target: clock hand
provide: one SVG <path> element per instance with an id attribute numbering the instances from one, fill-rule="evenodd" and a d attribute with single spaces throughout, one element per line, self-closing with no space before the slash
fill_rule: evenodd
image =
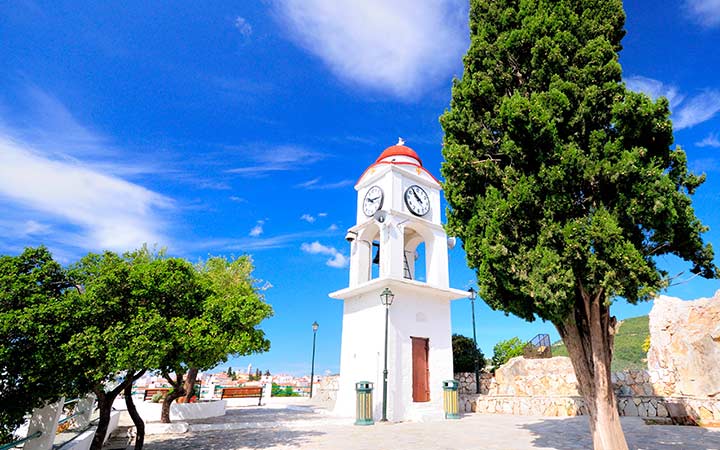
<path id="1" fill-rule="evenodd" d="M 420 198 L 415 190 L 413 188 L 412 192 L 415 197 L 419 203 L 423 203 L 423 202 Z"/>

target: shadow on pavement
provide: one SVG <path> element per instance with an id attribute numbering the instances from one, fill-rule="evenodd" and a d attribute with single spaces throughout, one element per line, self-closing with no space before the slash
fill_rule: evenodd
<path id="1" fill-rule="evenodd" d="M 150 442 L 146 442 L 144 449 L 149 450 L 183 450 L 187 449 L 220 450 L 249 449 L 263 449 L 275 446 L 288 446 L 299 447 L 307 443 L 311 437 L 322 435 L 322 432 L 302 430 L 292 430 L 285 428 L 268 428 L 264 429 L 250 429 L 169 435 L 160 438 L 156 437 Z"/>
<path id="2" fill-rule="evenodd" d="M 538 447 L 562 450 L 593 450 L 592 442 L 586 417 L 574 417 L 565 419 L 547 419 L 524 424 L 519 427 L 529 431 L 534 435 L 533 444 Z M 569 432 L 571 428 L 573 432 Z"/>
<path id="3" fill-rule="evenodd" d="M 720 431 L 709 430 L 705 428 L 693 426 L 665 425 L 647 425 L 639 418 L 621 418 L 624 432 L 630 450 L 720 450 Z M 588 420 L 587 416 L 580 416 L 563 419 L 545 419 L 520 425 L 520 427 L 529 431 L 533 434 L 533 445 L 542 448 L 551 448 L 559 450 L 593 450 Z"/>

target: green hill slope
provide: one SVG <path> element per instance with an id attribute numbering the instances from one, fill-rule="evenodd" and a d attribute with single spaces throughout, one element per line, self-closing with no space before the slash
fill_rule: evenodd
<path id="1" fill-rule="evenodd" d="M 612 364 L 612 371 L 618 371 L 629 369 L 647 369 L 646 354 L 643 350 L 643 344 L 649 335 L 649 319 L 647 315 L 623 320 L 615 337 L 615 346 Z M 560 340 L 552 344 L 552 352 L 553 356 L 568 356 L 566 347 Z"/>

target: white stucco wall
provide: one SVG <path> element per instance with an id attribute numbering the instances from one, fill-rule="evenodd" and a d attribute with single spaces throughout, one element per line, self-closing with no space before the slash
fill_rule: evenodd
<path id="1" fill-rule="evenodd" d="M 185 403 L 179 404 L 175 402 L 171 403 L 170 416 L 170 420 L 175 421 L 197 419 L 220 416 L 224 415 L 227 403 L 226 400 L 214 400 L 195 403 Z M 134 402 L 138 413 L 145 423 L 160 421 L 162 403 L 145 402 Z M 126 410 L 126 406 L 123 399 L 122 403 L 118 402 L 114 403 L 114 407 L 119 410 Z M 257 398 L 254 398 L 254 404 L 257 405 Z"/>
<path id="2" fill-rule="evenodd" d="M 394 421 L 407 420 L 413 416 L 412 383 L 412 337 L 429 338 L 429 353 L 428 351 L 430 402 L 415 404 L 423 409 L 434 408 L 442 410 L 442 381 L 453 377 L 451 341 L 450 310 L 450 298 L 454 293 L 419 285 L 423 283 L 396 280 L 390 282 L 395 298 L 389 312 L 388 339 L 388 419 Z M 345 299 L 343 322 L 340 381 L 335 413 L 352 418 L 355 414 L 355 383 L 359 381 L 370 381 L 374 383 L 374 416 L 377 421 L 381 418 L 382 402 L 382 377 L 384 350 L 385 309 L 381 304 L 379 295 L 385 285 L 382 280 L 377 280 L 376 286 L 366 292 Z"/>

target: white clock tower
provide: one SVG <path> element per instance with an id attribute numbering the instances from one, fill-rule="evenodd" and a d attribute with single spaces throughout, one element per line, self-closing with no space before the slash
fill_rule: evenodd
<path id="1" fill-rule="evenodd" d="M 376 161 L 361 176 L 355 187 L 358 193 L 356 224 L 348 230 L 347 239 L 351 245 L 349 287 L 329 294 L 332 298 L 344 300 L 340 378 L 340 383 L 335 413 L 347 416 L 355 416 L 355 383 L 362 381 L 374 382 L 373 417 L 378 421 L 382 414 L 386 308 L 381 302 L 380 294 L 387 288 L 395 295 L 388 312 L 387 381 L 387 418 L 392 421 L 420 419 L 428 415 L 442 417 L 442 381 L 453 379 L 450 309 L 450 300 L 468 297 L 468 292 L 450 288 L 448 270 L 448 239 L 441 223 L 440 184 L 422 165 L 420 157 L 401 140 L 397 144 L 385 149 Z"/>

